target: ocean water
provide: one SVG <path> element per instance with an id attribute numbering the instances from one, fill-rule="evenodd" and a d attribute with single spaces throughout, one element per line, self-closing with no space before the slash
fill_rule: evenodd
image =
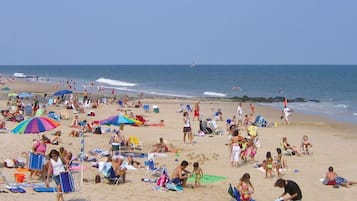
<path id="1" fill-rule="evenodd" d="M 0 66 L 0 73 L 10 77 L 14 72 L 40 76 L 39 82 L 55 83 L 59 81 L 63 84 L 67 81 L 74 81 L 75 91 L 82 91 L 92 83 L 96 86 L 105 88 L 105 92 L 110 93 L 113 88 L 119 93 L 138 94 L 142 92 L 145 94 L 184 97 L 230 97 L 246 95 L 252 97 L 269 97 L 284 96 L 288 98 L 295 98 L 300 97 L 309 100 L 317 100 L 321 102 L 288 103 L 296 111 L 324 116 L 336 120 L 346 122 L 357 122 L 357 66 L 321 65 L 197 65 L 193 68 L 189 65 L 119 65 L 115 66 L 97 65 L 91 65 L 73 66 L 68 65 L 64 66 Z M 282 103 L 261 103 L 273 107 L 282 108 Z"/>

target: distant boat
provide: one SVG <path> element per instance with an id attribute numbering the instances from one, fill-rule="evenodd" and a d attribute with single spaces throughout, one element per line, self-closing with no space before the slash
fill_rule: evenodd
<path id="1" fill-rule="evenodd" d="M 196 65 L 194 61 L 191 65 L 191 67 L 195 67 Z"/>

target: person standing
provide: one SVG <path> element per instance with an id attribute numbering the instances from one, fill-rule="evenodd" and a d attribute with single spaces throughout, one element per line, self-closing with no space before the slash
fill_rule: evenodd
<path id="1" fill-rule="evenodd" d="M 248 105 L 250 106 L 251 114 L 253 114 L 254 116 L 255 112 L 255 106 L 251 103 Z"/>
<path id="2" fill-rule="evenodd" d="M 56 184 L 57 188 L 57 201 L 64 201 L 63 194 L 61 186 L 60 177 L 60 173 L 65 172 L 66 170 L 66 166 L 64 165 L 68 163 L 67 162 L 62 160 L 59 156 L 60 155 L 58 151 L 54 149 L 52 149 L 49 154 L 49 160 L 48 164 L 49 168 L 48 169 L 47 178 L 45 183 L 48 188 L 49 186 L 49 179 L 51 175 Z"/>
<path id="3" fill-rule="evenodd" d="M 289 125 L 289 116 L 291 116 L 291 115 L 293 111 L 293 110 L 289 108 L 286 106 L 285 106 L 282 112 L 282 114 L 281 118 L 284 117 L 285 124 L 288 125 Z"/>
<path id="4" fill-rule="evenodd" d="M 194 105 L 194 114 L 193 121 L 196 117 L 199 122 L 200 118 L 199 120 L 200 116 L 199 118 L 200 112 L 200 107 L 199 106 L 200 102 L 198 100 Z"/>
<path id="5" fill-rule="evenodd" d="M 291 200 L 296 201 L 301 201 L 302 199 L 302 192 L 300 188 L 297 183 L 291 180 L 287 180 L 279 178 L 275 183 L 274 187 L 284 188 L 284 190 L 283 194 L 279 196 L 280 201 L 287 201 Z"/>
<path id="6" fill-rule="evenodd" d="M 183 135 L 184 133 L 183 139 L 184 145 L 186 142 L 186 136 L 187 136 L 190 143 L 192 143 L 192 136 L 193 138 L 192 133 L 191 124 L 189 114 L 188 112 L 184 112 L 183 115 L 183 121 L 184 125 L 183 130 Z"/>
<path id="7" fill-rule="evenodd" d="M 237 108 L 237 112 L 238 122 L 237 126 L 238 124 L 238 127 L 242 126 L 243 111 L 242 104 L 243 103 L 239 103 L 238 107 Z"/>

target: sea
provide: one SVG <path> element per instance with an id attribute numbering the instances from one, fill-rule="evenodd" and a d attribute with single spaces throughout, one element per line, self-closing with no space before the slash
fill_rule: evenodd
<path id="1" fill-rule="evenodd" d="M 201 98 L 206 97 L 227 98 L 247 96 L 252 97 L 272 97 L 283 96 L 289 99 L 298 98 L 305 98 L 308 102 L 299 102 L 289 103 L 289 107 L 293 108 L 296 112 L 318 115 L 342 122 L 357 123 L 357 65 L 202 65 L 196 64 L 194 67 L 190 65 L 62 65 L 36 66 L 32 65 L 16 66 L 4 65 L 0 66 L 0 75 L 5 76 L 11 76 L 15 73 L 22 73 L 34 78 L 26 78 L 37 82 L 58 83 L 63 89 L 68 82 L 73 86 L 73 90 L 80 92 L 89 89 L 104 89 L 104 92 L 109 93 L 114 89 L 116 94 L 141 94 L 155 96 L 182 97 L 187 98 Z M 263 105 L 282 109 L 282 103 L 258 103 Z"/>

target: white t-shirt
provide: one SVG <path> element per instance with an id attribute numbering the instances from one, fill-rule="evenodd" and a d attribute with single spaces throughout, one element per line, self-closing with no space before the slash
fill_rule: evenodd
<path id="1" fill-rule="evenodd" d="M 53 175 L 56 176 L 60 174 L 61 172 L 65 172 L 65 168 L 63 163 L 61 159 L 59 157 L 57 161 L 56 161 L 52 159 L 50 159 L 50 161 L 52 165 L 53 171 Z"/>

